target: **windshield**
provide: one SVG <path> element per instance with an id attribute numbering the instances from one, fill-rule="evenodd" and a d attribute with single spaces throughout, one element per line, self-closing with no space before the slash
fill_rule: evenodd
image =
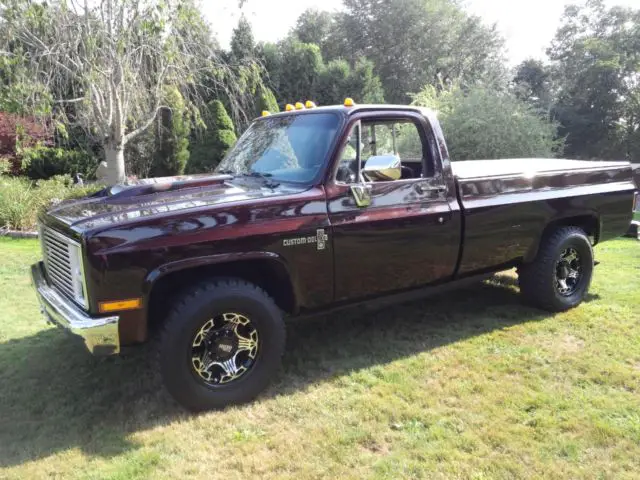
<path id="1" fill-rule="evenodd" d="M 331 113 L 320 113 L 316 114 L 290 115 L 279 117 L 267 118 L 254 122 L 216 168 L 216 172 L 237 175 L 256 175 L 272 177 L 273 180 L 300 183 L 307 183 L 314 179 L 321 168 L 338 129 L 339 117 Z"/>

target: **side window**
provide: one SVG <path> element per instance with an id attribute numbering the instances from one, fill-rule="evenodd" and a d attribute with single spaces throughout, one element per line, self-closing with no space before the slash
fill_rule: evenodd
<path id="1" fill-rule="evenodd" d="M 394 155 L 400 158 L 402 171 L 401 179 L 422 178 L 424 174 L 424 169 L 426 158 L 424 154 L 422 140 L 416 125 L 410 120 L 382 120 L 362 123 L 362 148 L 361 161 L 363 166 L 371 156 L 388 155 Z"/>
<path id="2" fill-rule="evenodd" d="M 359 173 L 358 160 L 358 155 L 357 151 L 360 143 L 359 139 L 360 131 L 360 125 L 358 122 L 352 129 L 348 137 L 341 154 L 336 175 L 336 181 L 346 183 L 357 183 Z"/>
<path id="3" fill-rule="evenodd" d="M 361 169 L 371 157 L 383 155 L 394 155 L 400 158 L 401 164 L 401 179 L 423 178 L 431 175 L 426 163 L 430 158 L 423 146 L 422 138 L 416 124 L 408 119 L 380 119 L 362 121 L 353 126 L 343 148 L 336 173 L 336 181 L 346 183 L 356 183 L 360 180 L 365 181 L 360 173 Z"/>

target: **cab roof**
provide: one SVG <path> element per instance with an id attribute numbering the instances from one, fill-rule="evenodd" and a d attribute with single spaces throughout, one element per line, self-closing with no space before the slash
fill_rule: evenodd
<path id="1" fill-rule="evenodd" d="M 295 109 L 290 111 L 278 112 L 274 112 L 265 117 L 258 117 L 258 119 L 279 116 L 296 115 L 300 115 L 318 113 L 337 113 L 344 116 L 350 116 L 359 112 L 376 110 L 377 111 L 408 111 L 422 113 L 428 110 L 423 107 L 400 105 L 378 104 L 357 104 L 352 106 L 336 105 L 311 107 L 313 108 Z"/>

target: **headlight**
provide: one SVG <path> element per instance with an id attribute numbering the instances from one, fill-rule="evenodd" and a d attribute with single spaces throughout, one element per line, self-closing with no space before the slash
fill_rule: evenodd
<path id="1" fill-rule="evenodd" d="M 86 295 L 86 286 L 84 274 L 84 270 L 82 260 L 82 253 L 79 245 L 69 244 L 70 263 L 72 275 L 73 292 L 74 298 L 78 303 L 87 308 Z"/>

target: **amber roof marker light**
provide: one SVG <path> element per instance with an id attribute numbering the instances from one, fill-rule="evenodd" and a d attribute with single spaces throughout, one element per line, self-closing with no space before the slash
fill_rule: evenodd
<path id="1" fill-rule="evenodd" d="M 303 103 L 301 102 L 296 102 L 295 105 L 295 109 L 297 110 L 301 110 L 305 109 L 305 107 Z"/>
<path id="2" fill-rule="evenodd" d="M 286 104 L 285 109 L 285 111 L 290 112 L 288 111 L 292 111 L 296 108 L 291 104 Z"/>
<path id="3" fill-rule="evenodd" d="M 351 97 L 347 97 L 346 99 L 345 97 L 344 104 L 342 104 L 346 107 L 351 107 L 355 106 L 356 103 L 355 102 Z"/>
<path id="4" fill-rule="evenodd" d="M 316 106 L 316 105 L 313 101 L 309 100 L 308 99 L 305 103 L 305 107 L 308 109 L 315 108 Z"/>

